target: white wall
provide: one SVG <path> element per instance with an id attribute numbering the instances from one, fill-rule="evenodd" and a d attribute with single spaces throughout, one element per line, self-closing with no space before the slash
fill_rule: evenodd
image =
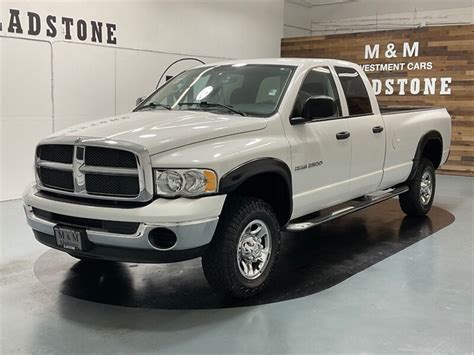
<path id="1" fill-rule="evenodd" d="M 284 37 L 295 37 L 310 36 L 312 33 L 312 23 L 311 12 L 309 8 L 307 7 L 286 1 L 285 0 L 284 9 Z"/>
<path id="2" fill-rule="evenodd" d="M 187 56 L 197 57 L 207 62 L 230 58 L 277 57 L 280 52 L 280 42 L 283 32 L 283 0 L 237 1 L 217 1 L 97 2 L 19 2 L 1 3 L 0 60 L 1 75 L 0 94 L 0 127 L 1 131 L 0 152 L 0 200 L 18 198 L 26 184 L 32 179 L 34 147 L 39 140 L 54 131 L 80 122 L 127 112 L 134 106 L 135 99 L 153 90 L 159 77 L 167 66 L 175 60 Z M 27 34 L 27 10 L 40 14 L 43 27 L 47 15 L 55 15 L 58 19 L 63 16 L 79 19 L 116 23 L 117 45 L 99 45 L 91 43 L 90 39 L 82 42 L 73 37 L 69 42 L 64 39 L 64 29 L 58 26 L 58 37 L 52 40 L 46 36 L 45 30 L 35 37 Z M 12 34 L 7 32 L 10 8 L 20 10 L 24 34 Z M 185 62 L 173 68 L 173 74 L 197 63 Z"/>
<path id="3" fill-rule="evenodd" d="M 306 0 L 285 0 L 285 37 L 371 31 L 377 31 L 439 25 L 468 24 L 474 23 L 473 14 L 473 0 L 398 0 L 394 1 L 382 0 L 342 0 L 338 1 Z M 302 29 L 297 29 L 295 24 L 302 24 L 301 27 L 307 28 L 308 15 L 310 19 L 310 33 Z"/>

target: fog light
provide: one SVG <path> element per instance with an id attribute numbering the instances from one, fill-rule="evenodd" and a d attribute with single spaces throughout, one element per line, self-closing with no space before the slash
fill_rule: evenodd
<path id="1" fill-rule="evenodd" d="M 149 232 L 148 238 L 151 245 L 156 248 L 160 250 L 167 250 L 173 248 L 177 242 L 177 238 L 174 232 L 168 229 L 164 228 L 156 228 Z"/>

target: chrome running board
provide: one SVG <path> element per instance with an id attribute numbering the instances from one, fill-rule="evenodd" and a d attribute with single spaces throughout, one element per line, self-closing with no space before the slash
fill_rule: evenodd
<path id="1" fill-rule="evenodd" d="M 328 209 L 322 210 L 320 215 L 315 217 L 310 217 L 306 220 L 305 217 L 301 217 L 292 221 L 281 230 L 283 231 L 292 232 L 303 231 L 319 225 L 326 222 L 349 214 L 371 206 L 387 200 L 406 192 L 410 189 L 406 186 L 400 186 L 402 187 L 393 188 L 374 193 L 375 194 L 364 196 L 364 198 L 356 199 Z"/>

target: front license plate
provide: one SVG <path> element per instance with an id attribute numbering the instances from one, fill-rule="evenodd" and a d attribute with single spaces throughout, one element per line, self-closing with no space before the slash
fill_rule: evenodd
<path id="1" fill-rule="evenodd" d="M 83 251 L 85 244 L 86 234 L 84 230 L 76 229 L 68 227 L 60 226 L 55 226 L 54 229 L 57 245 L 70 250 L 76 250 Z"/>

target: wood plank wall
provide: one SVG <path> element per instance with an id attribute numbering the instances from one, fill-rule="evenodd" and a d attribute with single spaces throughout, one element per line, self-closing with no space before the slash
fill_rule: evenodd
<path id="1" fill-rule="evenodd" d="M 474 176 L 474 25 L 461 25 L 457 26 L 445 26 L 389 31 L 371 32 L 290 38 L 284 38 L 281 42 L 281 57 L 334 58 L 355 62 L 359 64 L 392 63 L 406 62 L 403 69 L 388 71 L 366 71 L 370 80 L 379 79 L 382 84 L 382 92 L 377 96 L 381 105 L 396 106 L 439 106 L 446 107 L 452 118 L 452 142 L 450 158 L 441 171 L 449 174 Z M 409 80 L 403 97 L 399 95 L 399 85 L 394 84 L 394 94 L 386 95 L 384 83 L 390 77 L 396 83 L 399 78 Z M 424 94 L 423 84 L 425 78 L 436 78 L 435 94 Z M 412 48 L 414 42 L 419 42 L 418 56 L 403 56 L 403 42 Z M 371 45 L 372 51 L 376 43 L 380 45 L 380 57 L 371 59 L 365 52 L 366 45 Z M 412 94 L 409 89 L 412 78 L 418 78 L 421 82 L 421 90 L 419 94 Z M 452 81 L 448 86 L 451 90 L 450 94 L 442 94 L 440 79 L 450 77 Z M 390 42 L 395 45 L 397 57 L 386 58 L 385 53 Z M 414 69 L 414 63 L 431 63 L 432 69 Z M 407 69 L 408 63 L 413 63 L 411 69 Z M 389 57 L 394 52 L 388 52 Z"/>

